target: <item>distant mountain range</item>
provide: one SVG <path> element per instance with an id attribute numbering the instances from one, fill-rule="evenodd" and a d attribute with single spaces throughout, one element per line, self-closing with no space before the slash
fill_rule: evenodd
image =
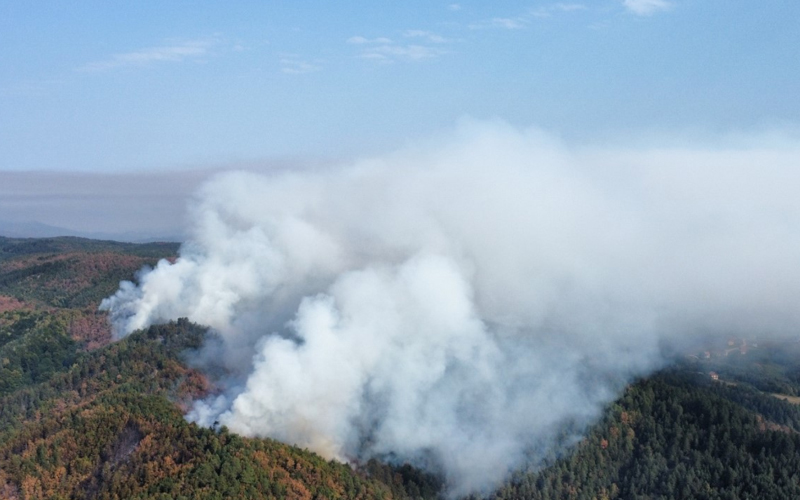
<path id="1" fill-rule="evenodd" d="M 179 242 L 183 240 L 184 236 L 174 233 L 160 233 L 136 231 L 114 232 L 84 232 L 46 224 L 36 221 L 16 221 L 0 220 L 0 236 L 12 238 L 49 238 L 63 236 L 72 236 L 92 239 L 139 243 L 143 243 L 159 241 L 166 241 Z"/>

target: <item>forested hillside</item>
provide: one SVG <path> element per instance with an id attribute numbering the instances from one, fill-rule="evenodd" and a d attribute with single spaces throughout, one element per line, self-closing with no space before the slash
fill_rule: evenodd
<path id="1" fill-rule="evenodd" d="M 403 464 L 342 464 L 273 440 L 242 438 L 224 429 L 206 429 L 186 422 L 182 416 L 192 398 L 215 391 L 211 381 L 185 363 L 185 354 L 198 347 L 209 332 L 183 319 L 147 329 L 112 343 L 108 325 L 97 309 L 100 299 L 114 291 L 120 279 L 132 279 L 138 268 L 175 255 L 175 244 L 132 245 L 67 238 L 24 240 L 0 238 L 0 499 L 157 498 L 435 498 L 443 493 L 436 478 Z M 800 344 L 789 339 L 773 343 L 741 339 L 677 357 L 671 369 L 633 383 L 580 442 L 552 458 L 546 467 L 517 472 L 509 482 L 487 497 L 497 499 L 707 498 L 712 499 L 800 498 L 800 406 Z"/>
<path id="2" fill-rule="evenodd" d="M 32 383 L 44 382 L 55 372 L 71 365 L 79 352 L 91 350 L 107 344 L 111 339 L 110 329 L 105 316 L 97 311 L 97 306 L 102 298 L 115 290 L 121 279 L 131 279 L 136 271 L 146 265 L 154 265 L 159 258 L 175 256 L 177 245 L 171 243 L 139 245 L 71 238 L 33 239 L 13 239 L 0 237 L 0 389 L 0 396 Z"/>
<path id="3" fill-rule="evenodd" d="M 800 411 L 796 406 L 751 388 L 711 381 L 707 376 L 684 370 L 671 370 L 632 385 L 622 398 L 613 405 L 602 422 L 568 455 L 542 471 L 523 475 L 493 495 L 498 499 L 614 498 L 637 499 L 727 499 L 800 498 Z"/>
<path id="4" fill-rule="evenodd" d="M 395 469 L 372 461 L 356 470 L 345 464 L 326 461 L 311 453 L 269 440 L 243 439 L 224 430 L 214 431 L 187 423 L 182 416 L 190 399 L 210 390 L 204 376 L 184 365 L 183 353 L 200 345 L 206 330 L 184 320 L 154 327 L 112 344 L 106 319 L 95 311 L 100 299 L 114 290 L 120 279 L 131 279 L 138 268 L 175 255 L 176 244 L 129 245 L 76 239 L 18 240 L 0 239 L 0 291 L 3 307 L 0 317 L 0 498 L 379 498 L 436 497 L 436 480 L 408 467 Z"/>

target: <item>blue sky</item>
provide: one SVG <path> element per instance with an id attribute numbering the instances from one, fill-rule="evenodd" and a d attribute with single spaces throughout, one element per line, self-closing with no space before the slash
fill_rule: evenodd
<path id="1" fill-rule="evenodd" d="M 578 2 L 361 1 L 353 2 L 182 2 L 28 1 L 3 0 L 0 11 L 0 171 L 38 170 L 108 172 L 196 168 L 283 159 L 345 159 L 388 150 L 452 127 L 460 118 L 501 119 L 517 126 L 538 126 L 570 141 L 597 142 L 612 137 L 680 134 L 689 131 L 732 133 L 794 128 L 800 120 L 800 3 L 795 0 L 606 0 Z"/>

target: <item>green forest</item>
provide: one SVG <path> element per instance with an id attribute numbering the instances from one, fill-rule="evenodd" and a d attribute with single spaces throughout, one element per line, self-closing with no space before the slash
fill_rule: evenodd
<path id="1" fill-rule="evenodd" d="M 192 400 L 215 390 L 207 377 L 185 364 L 185 353 L 200 346 L 208 331 L 184 319 L 146 329 L 113 343 L 106 317 L 96 310 L 100 300 L 114 291 L 121 279 L 133 279 L 138 269 L 176 256 L 177 244 L 126 244 L 69 238 L 13 239 L 0 237 L 0 499 L 191 499 L 195 498 L 408 499 L 448 497 L 438 478 L 406 464 L 367 463 L 349 464 L 325 460 L 311 452 L 271 440 L 239 437 L 225 429 L 207 429 L 185 421 L 183 415 Z M 650 377 L 632 382 L 593 427 L 584 430 L 582 439 L 548 459 L 544 466 L 517 472 L 486 499 L 731 499 L 800 498 L 800 344 L 790 340 L 732 339 L 727 343 L 677 355 L 672 366 Z"/>

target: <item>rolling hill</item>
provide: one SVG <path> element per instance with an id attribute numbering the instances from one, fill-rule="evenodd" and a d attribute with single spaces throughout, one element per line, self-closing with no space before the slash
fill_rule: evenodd
<path id="1" fill-rule="evenodd" d="M 96 310 L 100 300 L 114 291 L 120 279 L 132 279 L 139 268 L 176 255 L 177 244 L 159 243 L 137 245 L 75 238 L 17 239 L 0 237 L 0 498 L 18 499 L 115 498 L 327 498 L 434 498 L 445 495 L 436 477 L 404 464 L 389 465 L 374 460 L 363 464 L 343 464 L 273 440 L 242 438 L 223 428 L 212 430 L 189 423 L 182 416 L 192 398 L 213 393 L 213 382 L 187 364 L 185 354 L 198 347 L 210 332 L 185 320 L 154 326 L 113 343 L 105 315 Z M 711 499 L 800 498 L 800 406 L 800 343 L 749 339 L 733 346 L 716 345 L 677 357 L 672 367 L 651 377 L 633 382 L 593 428 L 583 430 L 584 439 L 551 456 L 545 466 L 517 472 L 506 484 L 485 496 L 496 499 L 706 498 Z"/>

